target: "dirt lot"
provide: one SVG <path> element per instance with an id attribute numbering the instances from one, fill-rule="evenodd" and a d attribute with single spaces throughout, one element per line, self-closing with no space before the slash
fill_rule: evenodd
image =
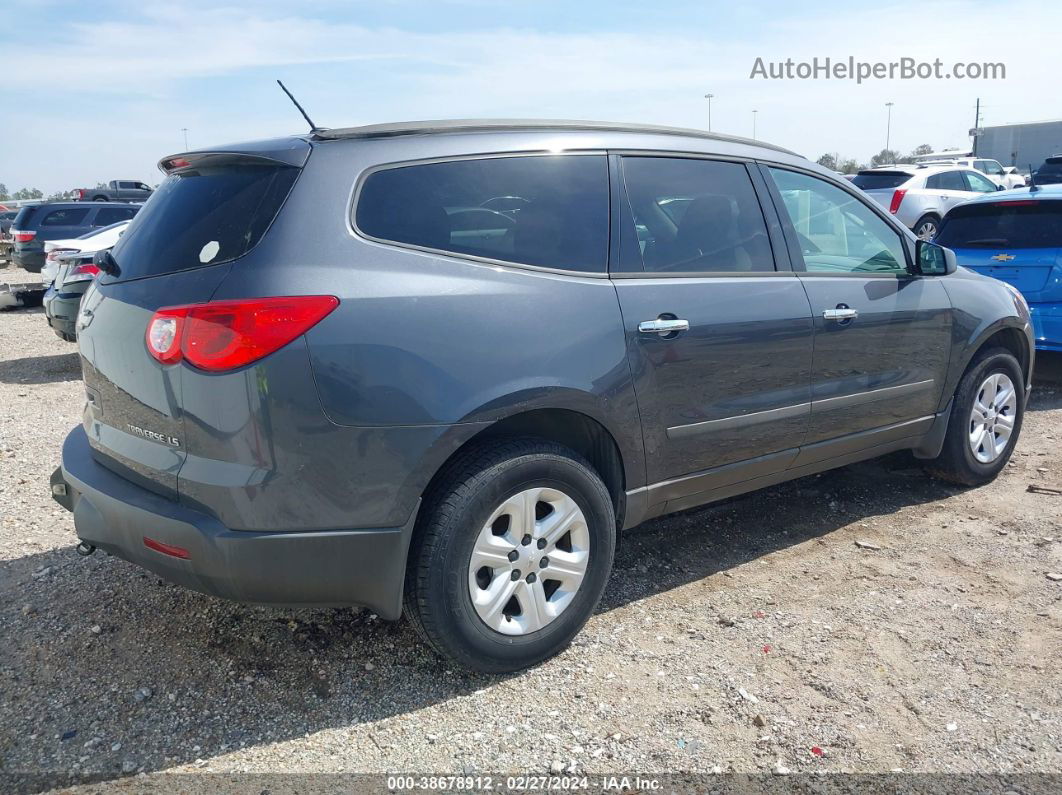
<path id="1" fill-rule="evenodd" d="M 72 519 L 49 499 L 48 482 L 65 432 L 79 420 L 82 398 L 75 348 L 54 338 L 38 309 L 0 315 L 0 774 L 56 773 L 110 780 L 140 772 L 406 771 L 443 773 L 585 771 L 875 771 L 1062 772 L 1062 583 L 1046 577 L 1062 571 L 1062 495 L 1026 491 L 1030 484 L 1062 489 L 1062 358 L 1044 356 L 1017 453 L 997 483 L 963 491 L 928 479 L 910 456 L 896 455 L 777 487 L 729 503 L 652 522 L 622 539 L 611 584 L 597 614 L 567 653 L 533 670 L 509 677 L 472 676 L 449 669 L 417 642 L 411 627 L 352 610 L 297 611 L 240 606 L 182 590 L 117 559 L 76 556 Z"/>

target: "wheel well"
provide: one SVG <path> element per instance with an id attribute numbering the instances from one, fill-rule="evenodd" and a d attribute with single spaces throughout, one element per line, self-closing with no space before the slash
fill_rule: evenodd
<path id="1" fill-rule="evenodd" d="M 424 494 L 430 494 L 444 478 L 452 462 L 470 448 L 497 439 L 524 437 L 534 437 L 562 444 L 585 458 L 601 477 L 612 498 L 618 524 L 622 528 L 625 505 L 625 477 L 622 458 L 617 444 L 611 433 L 596 420 L 579 412 L 563 409 L 538 409 L 511 416 L 494 423 L 467 441 L 452 454 L 433 477 Z"/>
<path id="2" fill-rule="evenodd" d="M 975 357 L 984 351 L 994 347 L 1001 347 L 1012 353 L 1018 361 L 1024 376 L 1028 381 L 1029 373 L 1029 352 L 1025 337 L 1019 330 L 1012 328 L 1004 328 L 996 332 L 981 345 Z"/>

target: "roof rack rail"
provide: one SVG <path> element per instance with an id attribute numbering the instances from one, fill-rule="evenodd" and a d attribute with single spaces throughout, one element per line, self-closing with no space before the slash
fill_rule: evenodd
<path id="1" fill-rule="evenodd" d="M 630 124 L 592 121 L 533 119 L 461 119 L 457 120 L 433 120 L 369 125 L 353 127 L 314 130 L 311 137 L 317 140 L 328 140 L 389 137 L 467 132 L 546 131 L 585 131 L 642 133 L 690 137 L 761 147 L 799 157 L 803 156 L 782 147 L 756 140 L 695 129 L 641 124 Z"/>

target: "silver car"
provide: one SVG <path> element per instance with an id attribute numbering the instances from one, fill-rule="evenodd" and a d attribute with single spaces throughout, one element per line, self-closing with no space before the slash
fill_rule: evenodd
<path id="1" fill-rule="evenodd" d="M 920 239 L 931 240 L 936 234 L 944 214 L 958 203 L 985 193 L 992 193 L 1003 189 L 974 169 L 951 166 L 889 165 L 860 171 L 852 182 L 914 232 Z"/>

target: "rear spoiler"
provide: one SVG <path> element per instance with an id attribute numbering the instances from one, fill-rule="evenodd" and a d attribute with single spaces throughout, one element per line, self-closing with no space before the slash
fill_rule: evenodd
<path id="1" fill-rule="evenodd" d="M 161 159 L 158 164 L 159 169 L 167 175 L 199 167 L 233 164 L 275 164 L 300 168 L 304 166 L 312 150 L 312 144 L 301 138 L 283 138 L 231 145 L 170 155 Z"/>

